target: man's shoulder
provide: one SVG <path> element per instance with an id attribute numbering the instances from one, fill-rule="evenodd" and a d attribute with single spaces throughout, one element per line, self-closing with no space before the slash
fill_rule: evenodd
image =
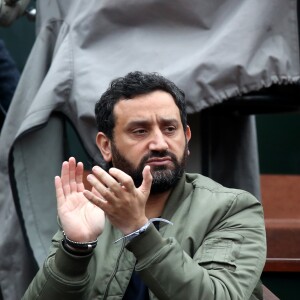
<path id="1" fill-rule="evenodd" d="M 237 199 L 240 201 L 244 200 L 248 202 L 259 202 L 252 194 L 244 190 L 234 188 L 226 187 L 210 178 L 200 174 L 192 173 L 186 173 L 186 182 L 192 185 L 194 195 L 199 193 L 209 195 L 214 198 L 220 200 L 220 198 L 229 201 L 233 201 Z"/>
<path id="2" fill-rule="evenodd" d="M 194 187 L 207 188 L 207 189 L 216 190 L 224 188 L 224 186 L 210 178 L 200 174 L 196 173 L 186 173 L 186 182 L 187 182 L 191 183 Z"/>
<path id="3" fill-rule="evenodd" d="M 234 194 L 242 192 L 242 190 L 226 187 L 210 178 L 200 174 L 196 173 L 186 173 L 186 182 L 191 183 L 195 189 L 196 188 L 209 190 L 212 192 L 227 192 L 234 193 Z"/>
<path id="4" fill-rule="evenodd" d="M 202 220 L 209 220 L 209 228 L 217 227 L 230 218 L 235 218 L 235 216 L 239 215 L 236 220 L 240 221 L 242 218 L 244 225 L 252 222 L 254 217 L 256 220 L 256 226 L 261 227 L 263 226 L 263 213 L 261 203 L 250 193 L 244 190 L 225 187 L 209 178 L 198 174 L 186 174 L 186 184 L 192 185 L 189 196 L 188 195 L 191 215 L 194 212 L 201 212 Z M 197 215 L 193 218 L 197 220 Z"/>

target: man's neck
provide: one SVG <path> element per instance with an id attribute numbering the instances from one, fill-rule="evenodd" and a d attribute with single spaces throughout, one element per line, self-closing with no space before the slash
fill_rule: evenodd
<path id="1" fill-rule="evenodd" d="M 170 194 L 171 190 L 163 193 L 159 194 L 150 195 L 147 201 L 146 206 L 146 215 L 148 219 L 152 218 L 159 217 L 161 216 L 167 200 Z"/>

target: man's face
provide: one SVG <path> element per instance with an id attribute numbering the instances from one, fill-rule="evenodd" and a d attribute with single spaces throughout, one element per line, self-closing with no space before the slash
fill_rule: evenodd
<path id="1" fill-rule="evenodd" d="M 111 158 L 113 166 L 122 170 L 132 177 L 137 187 L 142 183 L 142 172 L 145 166 L 149 164 L 153 180 L 151 193 L 160 193 L 168 190 L 175 185 L 178 180 L 182 175 L 184 171 L 187 154 L 187 143 L 190 138 L 190 132 L 189 128 L 184 132 L 180 116 L 180 112 L 171 95 L 163 91 L 155 91 L 148 94 L 138 96 L 132 99 L 119 101 L 114 107 L 115 127 L 113 133 L 113 141 L 111 141 Z"/>
<path id="2" fill-rule="evenodd" d="M 112 151 L 113 165 L 117 168 L 122 170 L 132 177 L 136 187 L 140 186 L 143 179 L 142 172 L 148 161 L 166 157 L 169 157 L 173 164 L 172 168 L 165 165 L 159 165 L 151 167 L 151 173 L 153 178 L 151 190 L 151 194 L 160 193 L 168 190 L 173 187 L 176 183 L 181 177 L 184 171 L 187 155 L 187 147 L 186 147 L 181 159 L 179 161 L 173 153 L 169 151 L 155 152 L 150 152 L 143 157 L 136 168 L 130 161 L 126 159 L 124 155 L 119 151 L 114 143 L 112 143 Z"/>

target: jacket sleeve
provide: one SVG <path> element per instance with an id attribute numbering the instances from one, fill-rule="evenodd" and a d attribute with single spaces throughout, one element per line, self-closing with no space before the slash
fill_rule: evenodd
<path id="1" fill-rule="evenodd" d="M 47 300 L 75 300 L 84 300 L 88 299 L 88 292 L 89 276 L 87 271 L 88 265 L 93 254 L 91 254 L 84 256 L 74 256 L 65 251 L 62 245 L 62 233 L 59 231 L 54 237 L 52 241 L 52 246 L 49 255 L 44 263 L 43 267 L 39 271 L 29 286 L 22 299 L 25 300 L 34 300 L 38 299 Z"/>
<path id="2" fill-rule="evenodd" d="M 258 282 L 265 263 L 266 251 L 265 229 L 262 208 L 259 202 L 251 195 L 247 193 L 242 193 L 235 197 L 225 214 L 216 224 L 211 231 L 207 233 L 204 239 L 192 257 L 185 252 L 175 238 L 163 238 L 153 225 L 145 233 L 131 241 L 127 246 L 128 250 L 132 251 L 137 259 L 136 269 L 153 294 L 159 299 L 189 299 L 208 300 L 217 299 L 222 300 L 249 299 Z"/>

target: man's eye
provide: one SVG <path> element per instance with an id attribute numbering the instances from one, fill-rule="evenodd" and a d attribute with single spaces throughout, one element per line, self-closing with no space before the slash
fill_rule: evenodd
<path id="1" fill-rule="evenodd" d="M 134 131 L 133 129 L 133 134 L 138 135 L 143 135 L 147 132 L 146 131 L 145 129 L 135 129 Z"/>
<path id="2" fill-rule="evenodd" d="M 177 129 L 173 126 L 169 126 L 165 128 L 165 131 L 168 133 L 172 133 Z"/>

